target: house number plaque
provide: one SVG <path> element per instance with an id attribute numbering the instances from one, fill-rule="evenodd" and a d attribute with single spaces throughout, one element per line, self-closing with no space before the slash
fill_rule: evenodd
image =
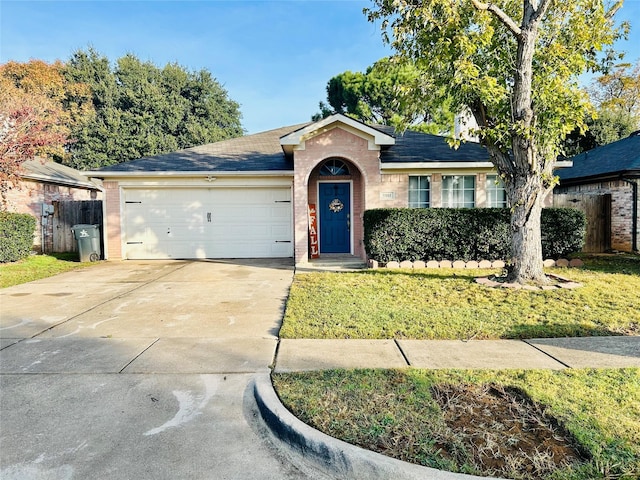
<path id="1" fill-rule="evenodd" d="M 332 212 L 337 213 L 344 209 L 344 204 L 340 201 L 342 200 L 335 198 L 337 199 L 332 200 L 329 205 L 329 208 Z"/>

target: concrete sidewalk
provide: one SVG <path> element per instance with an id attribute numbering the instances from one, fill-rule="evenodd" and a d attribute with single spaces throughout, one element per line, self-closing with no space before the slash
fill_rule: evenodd
<path id="1" fill-rule="evenodd" d="M 622 336 L 596 337 L 514 340 L 473 340 L 469 341 L 445 340 L 342 340 L 280 339 L 275 365 L 275 372 L 305 371 L 338 368 L 398 368 L 409 367 L 435 369 L 453 368 L 468 369 L 539 369 L 640 367 L 640 337 Z"/>
<path id="2" fill-rule="evenodd" d="M 414 340 L 340 340 L 284 339 L 279 342 L 275 366 L 275 372 L 304 371 L 337 368 L 405 368 L 410 367 L 434 369 L 445 368 L 476 369 L 545 369 L 625 367 L 640 367 L 640 337 L 590 337 L 578 338 L 515 340 L 430 341 Z M 262 419 L 272 432 L 274 440 L 299 455 L 301 459 L 314 465 L 315 469 L 333 478 L 360 480 L 471 480 L 481 480 L 481 477 L 454 473 L 402 462 L 335 439 L 310 427 L 295 417 L 282 405 L 267 374 L 263 374 L 256 379 L 254 395 Z"/>

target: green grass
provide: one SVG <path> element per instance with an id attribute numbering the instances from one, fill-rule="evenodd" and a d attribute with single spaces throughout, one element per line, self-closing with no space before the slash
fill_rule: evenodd
<path id="1" fill-rule="evenodd" d="M 502 371 L 386 370 L 347 370 L 278 374 L 273 375 L 274 386 L 285 406 L 306 423 L 328 434 L 353 444 L 410 462 L 456 472 L 487 475 L 495 472 L 479 472 L 469 456 L 468 449 L 444 421 L 441 409 L 432 396 L 432 387 L 445 384 L 494 384 L 516 387 L 558 421 L 579 444 L 587 459 L 538 477 L 517 469 L 501 473 L 512 478 L 531 478 L 583 480 L 601 478 L 640 479 L 640 368 L 612 369 Z"/>
<path id="2" fill-rule="evenodd" d="M 274 385 L 284 404 L 304 422 L 339 439 L 407 461 L 450 471 L 521 479 L 539 478 L 547 480 L 640 479 L 640 368 L 612 369 L 502 371 L 420 370 L 340 370 L 272 375 Z M 381 270 L 346 273 L 318 273 L 295 275 L 280 336 L 284 338 L 355 338 L 478 339 L 640 334 L 640 310 L 637 305 L 640 288 L 640 257 L 636 255 L 584 256 L 585 268 L 549 270 L 583 284 L 582 288 L 571 290 L 537 291 L 491 289 L 473 283 L 474 277 L 500 272 L 453 270 L 391 271 Z M 552 469 L 546 451 L 513 459 L 505 471 L 497 472 L 478 463 L 472 452 L 478 446 L 465 442 L 466 434 L 448 424 L 439 404 L 432 395 L 439 385 L 501 385 L 521 391 L 537 408 L 554 419 L 577 445 L 584 459 Z M 510 438 L 511 432 L 499 433 L 498 440 Z M 493 448 L 486 438 L 481 448 Z M 468 387 L 467 392 L 482 391 Z"/>
<path id="3" fill-rule="evenodd" d="M 637 304 L 640 287 L 640 257 L 636 255 L 621 256 L 585 257 L 585 268 L 548 270 L 584 284 L 581 288 L 573 290 L 534 291 L 488 288 L 474 283 L 474 277 L 500 272 L 485 270 L 370 270 L 348 273 L 316 273 L 296 275 L 290 292 L 280 336 L 284 338 L 353 338 L 376 339 L 401 338 L 426 339 L 465 339 L 528 338 L 640 334 L 640 309 Z"/>
<path id="4" fill-rule="evenodd" d="M 77 254 L 72 253 L 68 254 L 32 255 L 20 261 L 4 264 L 0 264 L 0 288 L 4 288 L 48 277 L 68 271 L 86 267 L 94 264 L 80 263 L 77 259 Z"/>

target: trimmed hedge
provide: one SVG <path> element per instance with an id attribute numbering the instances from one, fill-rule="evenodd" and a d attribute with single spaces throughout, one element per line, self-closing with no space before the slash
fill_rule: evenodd
<path id="1" fill-rule="evenodd" d="M 505 260 L 511 258 L 510 210 L 497 208 L 467 209 L 434 208 L 430 209 L 418 209 L 398 208 L 369 210 L 364 213 L 365 247 L 369 258 L 382 262 L 410 260 L 465 260 Z M 550 208 L 543 210 L 541 221 L 543 252 L 544 258 L 557 258 L 579 251 L 583 247 L 586 228 L 586 216 L 578 210 Z"/>
<path id="2" fill-rule="evenodd" d="M 35 217 L 27 214 L 21 214 L 5 212 L 0 212 L 0 263 L 14 262 L 24 258 L 30 255 L 33 246 L 36 223 Z"/>
<path id="3" fill-rule="evenodd" d="M 544 258 L 549 258 L 556 259 L 567 256 L 569 254 L 578 252 L 584 247 L 587 222 L 585 213 L 576 209 L 566 208 L 548 208 L 542 210 L 541 223 L 541 227 L 542 245 Z"/>

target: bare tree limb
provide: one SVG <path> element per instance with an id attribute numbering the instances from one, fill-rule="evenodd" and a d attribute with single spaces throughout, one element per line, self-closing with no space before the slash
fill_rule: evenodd
<path id="1" fill-rule="evenodd" d="M 488 11 L 495 15 L 515 36 L 519 37 L 521 34 L 521 28 L 514 22 L 512 18 L 496 5 L 492 3 L 486 3 L 479 0 L 471 0 L 475 8 L 482 11 Z"/>

